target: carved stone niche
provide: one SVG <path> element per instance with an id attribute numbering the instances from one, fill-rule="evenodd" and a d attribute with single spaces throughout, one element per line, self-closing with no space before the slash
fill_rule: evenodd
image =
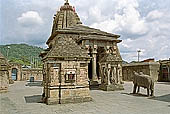
<path id="1" fill-rule="evenodd" d="M 76 79 L 76 69 L 67 69 L 67 71 L 65 75 L 65 83 L 74 83 Z"/>

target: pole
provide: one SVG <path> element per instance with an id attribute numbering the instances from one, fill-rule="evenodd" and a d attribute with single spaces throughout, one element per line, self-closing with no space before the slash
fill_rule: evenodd
<path id="1" fill-rule="evenodd" d="M 7 59 L 8 59 L 10 46 L 7 46 Z"/>
<path id="2" fill-rule="evenodd" d="M 59 104 L 61 104 L 61 85 L 62 81 L 61 72 L 61 63 L 59 66 L 59 74 L 58 72 L 59 76 Z"/>
<path id="3" fill-rule="evenodd" d="M 141 50 L 139 50 L 137 51 L 138 55 L 138 61 L 139 63 L 139 58 Z"/>

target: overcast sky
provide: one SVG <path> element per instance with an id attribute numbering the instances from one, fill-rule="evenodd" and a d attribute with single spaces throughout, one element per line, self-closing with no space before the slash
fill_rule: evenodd
<path id="1" fill-rule="evenodd" d="M 166 59 L 170 58 L 170 0 L 69 0 L 70 4 L 76 8 L 76 11 L 81 19 L 84 25 L 87 25 L 91 27 L 100 29 L 104 31 L 112 33 L 121 35 L 120 39 L 124 40 L 119 44 L 120 51 L 124 60 L 128 61 L 132 61 L 137 60 L 137 50 L 141 49 L 140 58 L 142 60 L 149 58 L 154 58 L 157 60 L 162 59 Z M 60 6 L 64 4 L 64 0 L 0 0 L 0 45 L 15 43 L 25 43 L 42 47 L 46 47 L 45 44 L 51 33 L 52 24 L 53 16 L 60 7 Z"/>

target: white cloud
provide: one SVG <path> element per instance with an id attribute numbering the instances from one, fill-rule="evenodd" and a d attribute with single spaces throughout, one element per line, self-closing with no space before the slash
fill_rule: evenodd
<path id="1" fill-rule="evenodd" d="M 27 27 L 31 26 L 31 27 L 35 26 L 39 26 L 39 25 L 43 24 L 43 20 L 40 16 L 38 12 L 34 11 L 28 11 L 24 13 L 23 12 L 22 16 L 17 18 L 17 21 L 23 26 Z"/>
<path id="2" fill-rule="evenodd" d="M 142 50 L 140 59 L 153 58 L 153 57 L 157 59 L 168 58 L 170 57 L 170 28 L 170 13 L 169 15 L 170 10 L 169 6 L 170 0 L 165 0 L 163 3 L 162 0 L 157 0 L 155 1 L 149 0 L 90 0 L 70 0 L 70 5 L 75 6 L 77 12 L 83 24 L 109 32 L 121 35 L 120 39 L 124 40 L 120 44 L 119 42 L 119 46 L 123 59 L 128 61 L 137 60 L 137 48 Z M 8 43 L 14 43 L 25 42 L 30 44 L 39 45 L 43 45 L 50 35 L 52 26 L 53 16 L 60 7 L 60 6 L 64 4 L 64 0 L 17 0 L 13 1 L 9 0 L 5 0 L 2 10 L 3 29 L 4 31 L 2 32 L 3 36 L 2 41 Z"/>
<path id="3" fill-rule="evenodd" d="M 91 27 L 96 28 L 98 28 L 104 31 L 106 31 L 112 33 L 116 28 L 119 29 L 121 28 L 118 28 L 119 26 L 115 21 L 111 19 L 106 19 L 108 20 L 105 20 L 101 22 L 92 24 Z"/>
<path id="4" fill-rule="evenodd" d="M 96 18 L 100 18 L 95 20 L 99 20 L 103 18 L 100 17 L 106 17 L 103 20 L 99 21 L 97 21 L 90 26 L 93 27 L 98 28 L 100 29 L 109 32 L 118 32 L 118 33 L 122 32 L 126 32 L 126 34 L 142 35 L 148 32 L 148 28 L 145 22 L 145 21 L 140 15 L 139 11 L 137 9 L 139 5 L 137 1 L 138 0 L 121 0 L 117 1 L 114 1 L 116 13 L 112 15 L 108 15 L 108 17 L 105 16 L 100 13 L 102 11 L 98 11 L 99 9 L 99 7 L 96 14 L 97 14 Z"/>
<path id="5" fill-rule="evenodd" d="M 115 14 L 114 19 L 115 17 L 116 24 L 117 22 L 119 29 L 117 30 L 126 31 L 126 33 L 133 34 L 142 35 L 140 34 L 145 34 L 148 30 L 147 25 L 146 27 L 145 20 L 142 18 L 141 17 L 139 11 L 134 7 L 131 5 L 128 6 L 128 4 L 123 10 L 123 14 Z M 118 32 L 120 31 L 114 30 Z"/>
<path id="6" fill-rule="evenodd" d="M 141 49 L 142 52 L 141 53 L 140 59 L 143 60 L 149 58 L 154 58 L 157 60 L 162 59 L 166 59 L 170 58 L 170 36 L 169 38 L 170 29 L 167 28 L 170 26 L 170 14 L 168 14 L 164 11 L 162 11 L 156 10 L 158 11 L 152 10 L 154 11 L 150 11 L 146 17 L 146 23 L 149 28 L 149 30 L 147 34 L 141 36 L 137 39 L 132 40 L 124 39 L 122 43 L 119 45 L 121 49 L 120 50 L 125 50 L 125 52 L 124 52 L 122 51 L 122 55 L 125 60 L 130 61 L 137 60 L 137 54 L 136 49 Z M 162 15 L 155 16 L 155 13 L 157 13 Z M 129 46 L 128 48 L 125 46 Z M 130 52 L 128 53 L 124 53 L 126 52 Z"/>
<path id="7" fill-rule="evenodd" d="M 159 19 L 164 15 L 163 12 L 161 12 L 157 10 L 154 10 L 150 12 L 149 13 L 146 18 L 148 21 L 153 21 Z"/>

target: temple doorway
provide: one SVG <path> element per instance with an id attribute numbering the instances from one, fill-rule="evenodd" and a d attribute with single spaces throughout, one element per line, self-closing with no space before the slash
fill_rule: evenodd
<path id="1" fill-rule="evenodd" d="M 16 68 L 12 68 L 12 80 L 16 81 L 17 79 L 17 74 L 18 70 Z"/>

